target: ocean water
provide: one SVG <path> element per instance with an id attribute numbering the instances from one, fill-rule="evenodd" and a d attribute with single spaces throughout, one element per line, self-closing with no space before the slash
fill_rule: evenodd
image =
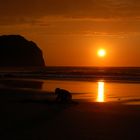
<path id="1" fill-rule="evenodd" d="M 0 73 L 2 78 L 0 79 L 9 79 L 5 81 L 1 80 L 0 84 L 12 87 L 12 86 L 20 88 L 29 88 L 37 90 L 41 90 L 49 92 L 54 92 L 57 87 L 64 89 L 65 89 L 71 92 L 73 96 L 73 99 L 82 101 L 99 102 L 123 102 L 129 104 L 140 104 L 140 68 L 138 67 L 99 67 L 101 68 L 95 67 L 47 67 L 43 69 L 32 70 L 28 70 L 20 71 L 18 70 L 10 72 L 10 71 L 6 72 L 2 72 Z M 9 80 L 10 77 L 10 82 Z"/>
<path id="2" fill-rule="evenodd" d="M 101 79 L 107 81 L 111 81 L 128 82 L 140 82 L 140 67 L 46 67 L 42 73 L 43 78 L 52 79 L 63 79 L 68 80 L 93 81 L 97 81 Z"/>
<path id="3" fill-rule="evenodd" d="M 82 100 L 80 101 L 101 102 L 122 102 L 130 104 L 140 104 L 140 68 L 138 67 L 116 67 L 118 68 L 112 67 L 103 68 L 91 67 L 50 67 L 48 68 L 47 68 L 44 75 L 46 76 L 47 80 L 43 80 L 43 90 L 54 91 L 56 87 L 62 88 L 67 90 L 71 92 L 73 96 L 73 99 Z"/>

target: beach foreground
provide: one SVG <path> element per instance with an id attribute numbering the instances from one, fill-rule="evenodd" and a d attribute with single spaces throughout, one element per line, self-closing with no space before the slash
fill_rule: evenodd
<path id="1" fill-rule="evenodd" d="M 26 139 L 35 140 L 46 140 L 48 139 L 53 140 L 57 139 L 62 140 L 72 140 L 70 139 L 78 140 L 76 139 L 83 140 L 116 140 L 120 139 L 124 140 L 131 139 L 129 140 L 140 139 L 139 131 L 140 132 L 140 105 L 125 105 L 122 103 L 99 103 L 83 102 L 79 102 L 76 104 L 60 104 L 52 102 L 42 101 L 29 100 L 25 101 L 8 101 L 1 100 L 0 105 L 1 115 L 0 124 L 1 139 L 28 140 Z"/>

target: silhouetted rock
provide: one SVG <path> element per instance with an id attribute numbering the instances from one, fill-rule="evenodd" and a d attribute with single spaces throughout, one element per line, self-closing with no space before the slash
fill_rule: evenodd
<path id="1" fill-rule="evenodd" d="M 42 52 L 37 46 L 34 42 L 26 40 L 25 38 L 19 35 L 2 35 L 4 36 L 0 36 L 0 67 L 41 67 L 45 66 L 44 60 L 43 57 Z"/>

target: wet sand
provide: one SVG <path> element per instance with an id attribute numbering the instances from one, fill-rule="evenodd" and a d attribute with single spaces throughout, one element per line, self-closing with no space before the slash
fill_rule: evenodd
<path id="1" fill-rule="evenodd" d="M 64 104 L 56 103 L 52 101 L 44 100 L 20 100 L 14 96 L 15 100 L 8 100 L 1 97 L 0 108 L 1 112 L 0 119 L 0 139 L 5 140 L 3 139 L 25 140 L 57 140 L 55 139 L 64 140 L 97 140 L 129 140 L 140 139 L 140 105 L 126 105 L 122 103 L 99 103 L 81 102 L 69 104 Z"/>

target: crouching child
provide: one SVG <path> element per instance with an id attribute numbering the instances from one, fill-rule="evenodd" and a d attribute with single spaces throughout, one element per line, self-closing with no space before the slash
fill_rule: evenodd
<path id="1" fill-rule="evenodd" d="M 70 92 L 66 90 L 58 88 L 56 88 L 55 91 L 55 95 L 57 95 L 56 100 L 57 102 L 66 103 L 70 103 L 72 100 L 72 96 Z"/>

